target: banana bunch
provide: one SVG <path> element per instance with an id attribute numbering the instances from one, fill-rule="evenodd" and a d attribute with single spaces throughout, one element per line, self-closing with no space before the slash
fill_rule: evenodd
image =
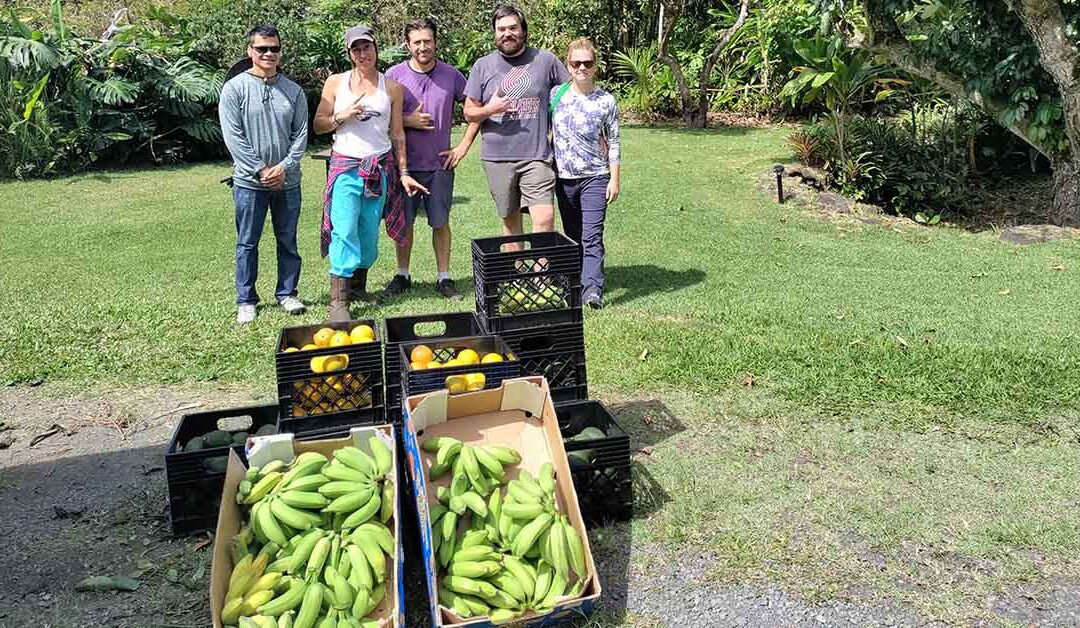
<path id="1" fill-rule="evenodd" d="M 426 440 L 421 446 L 425 451 L 436 454 L 435 462 L 429 471 L 429 477 L 434 481 L 449 471 L 453 471 L 450 491 L 457 497 L 470 492 L 480 498 L 487 498 L 497 487 L 506 483 L 507 477 L 504 466 L 518 464 L 521 460 L 520 454 L 512 448 L 494 445 L 471 446 L 451 437 L 435 437 Z"/>
<path id="2" fill-rule="evenodd" d="M 582 539 L 565 515 L 558 512 L 553 464 L 545 463 L 536 478 L 522 468 L 517 479 L 508 481 L 502 465 L 520 463 L 520 455 L 510 448 L 464 445 L 455 439 L 440 437 L 427 440 L 421 447 L 437 456 L 430 473 L 434 480 L 453 468 L 450 487 L 436 487 L 437 502 L 431 509 L 432 544 L 440 570 L 438 595 L 440 602 L 464 618 L 486 616 L 494 623 L 510 622 L 530 610 L 545 614 L 564 599 L 578 598 L 585 584 L 586 564 Z"/>
<path id="3" fill-rule="evenodd" d="M 250 507 L 250 522 L 229 542 L 234 568 L 222 615 L 223 623 L 240 628 L 370 628 L 379 624 L 372 616 L 386 597 L 387 579 L 397 554 L 393 531 L 386 525 L 394 511 L 394 483 L 385 479 L 393 467 L 391 451 L 378 437 L 370 438 L 371 456 L 352 446 L 336 450 L 330 460 L 318 453 L 301 453 L 290 466 L 277 461 L 249 471 L 238 491 L 237 502 Z"/>

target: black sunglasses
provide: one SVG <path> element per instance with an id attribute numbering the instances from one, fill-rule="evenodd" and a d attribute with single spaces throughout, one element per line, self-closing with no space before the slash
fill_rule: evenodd
<path id="1" fill-rule="evenodd" d="M 580 60 L 578 61 L 570 61 L 569 65 L 574 68 L 581 67 L 588 69 L 593 67 L 596 61 L 590 60 Z"/>
<path id="2" fill-rule="evenodd" d="M 279 54 L 281 51 L 281 45 L 269 46 L 258 46 L 252 45 L 251 47 L 261 54 L 271 53 L 275 54 Z"/>

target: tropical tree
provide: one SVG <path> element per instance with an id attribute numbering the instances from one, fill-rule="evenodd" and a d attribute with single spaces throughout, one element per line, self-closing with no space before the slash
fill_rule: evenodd
<path id="1" fill-rule="evenodd" d="M 1060 223 L 1080 223 L 1080 50 L 1077 44 L 1080 33 L 1080 4 L 1055 0 L 1007 0 L 1003 2 L 984 2 L 972 0 L 859 0 L 860 13 L 838 23 L 851 45 L 887 56 L 892 63 L 911 74 L 925 78 L 954 95 L 974 103 L 1045 158 L 1052 168 L 1054 184 L 1053 220 Z M 844 18 L 841 4 L 828 1 L 828 5 Z"/>

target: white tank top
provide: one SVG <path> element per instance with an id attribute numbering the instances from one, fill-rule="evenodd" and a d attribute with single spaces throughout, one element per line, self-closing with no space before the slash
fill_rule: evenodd
<path id="1" fill-rule="evenodd" d="M 379 73 L 378 87 L 374 93 L 361 98 L 361 103 L 366 109 L 360 116 L 350 118 L 335 130 L 332 151 L 354 158 L 361 158 L 373 155 L 380 155 L 391 149 L 389 130 L 391 107 L 391 100 L 386 88 L 384 75 Z M 339 81 L 334 104 L 334 114 L 339 113 L 349 107 L 357 99 L 351 89 L 352 71 L 343 80 Z"/>

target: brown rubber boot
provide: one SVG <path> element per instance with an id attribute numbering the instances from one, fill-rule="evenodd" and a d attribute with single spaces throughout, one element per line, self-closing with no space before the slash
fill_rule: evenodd
<path id="1" fill-rule="evenodd" d="M 353 275 L 349 280 L 349 297 L 351 301 L 370 304 L 375 300 L 367 293 L 366 289 L 368 269 L 359 268 L 354 271 Z"/>
<path id="2" fill-rule="evenodd" d="M 351 320 L 351 316 L 349 310 L 349 278 L 341 277 L 334 275 L 330 275 L 330 298 L 329 317 L 331 322 L 343 322 Z"/>

